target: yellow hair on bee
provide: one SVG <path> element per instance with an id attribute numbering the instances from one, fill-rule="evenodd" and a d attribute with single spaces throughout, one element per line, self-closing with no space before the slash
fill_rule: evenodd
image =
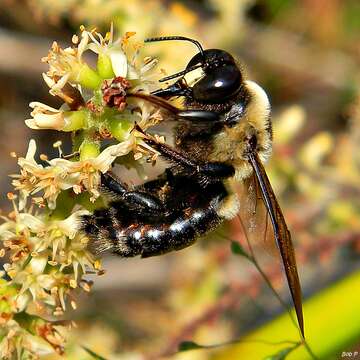
<path id="1" fill-rule="evenodd" d="M 251 100 L 247 107 L 247 120 L 252 124 L 258 129 L 265 130 L 268 126 L 271 108 L 269 100 L 267 95 L 263 88 L 253 81 L 248 80 L 244 82 L 246 88 L 250 94 Z"/>
<path id="2" fill-rule="evenodd" d="M 270 157 L 272 146 L 272 131 L 270 119 L 270 105 L 269 100 L 264 90 L 256 83 L 248 80 L 243 83 L 249 96 L 249 102 L 246 106 L 243 116 L 239 119 L 238 124 L 232 127 L 226 127 L 214 137 L 214 147 L 210 156 L 209 160 L 230 163 L 235 167 L 235 180 L 240 181 L 250 176 L 252 172 L 252 168 L 248 161 L 246 154 L 248 139 L 255 135 L 257 142 L 257 152 L 262 162 L 264 162 Z"/>
<path id="3" fill-rule="evenodd" d="M 221 203 L 218 209 L 217 210 L 217 214 L 221 217 L 225 219 L 230 220 L 234 218 L 238 213 L 240 208 L 240 205 L 239 200 L 237 194 L 233 193 L 229 195 L 228 195 Z"/>
<path id="4" fill-rule="evenodd" d="M 263 88 L 256 83 L 249 80 L 245 81 L 245 85 L 251 96 L 251 100 L 247 108 L 246 112 L 247 122 L 255 128 L 257 132 L 256 134 L 258 143 L 259 150 L 258 154 L 262 162 L 266 162 L 271 155 L 272 147 L 272 129 L 270 117 L 271 109 L 270 103 L 267 95 Z"/>

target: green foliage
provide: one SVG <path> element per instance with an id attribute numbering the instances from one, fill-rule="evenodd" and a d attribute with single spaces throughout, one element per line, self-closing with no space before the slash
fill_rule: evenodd
<path id="1" fill-rule="evenodd" d="M 247 253 L 239 243 L 235 241 L 232 241 L 231 244 L 231 250 L 233 254 L 243 256 L 247 258 L 249 258 L 249 255 Z"/>

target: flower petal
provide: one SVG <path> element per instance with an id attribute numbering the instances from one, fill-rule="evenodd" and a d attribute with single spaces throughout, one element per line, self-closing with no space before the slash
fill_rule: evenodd
<path id="1" fill-rule="evenodd" d="M 56 222 L 56 226 L 67 236 L 71 239 L 74 238 L 79 229 L 80 221 L 80 217 L 83 215 L 89 214 L 90 213 L 86 210 L 78 210 L 72 214 L 67 218 L 65 220 L 59 221 Z"/>
<path id="2" fill-rule="evenodd" d="M 44 222 L 39 219 L 39 217 L 36 217 L 28 213 L 20 213 L 19 216 L 19 221 L 24 225 L 29 228 L 32 232 L 39 232 L 44 230 L 45 229 L 45 225 Z"/>
<path id="3" fill-rule="evenodd" d="M 128 65 L 126 56 L 124 52 L 120 50 L 112 50 L 108 52 L 112 63 L 112 67 L 114 72 L 116 76 L 121 76 L 125 78 L 127 77 Z"/>
<path id="4" fill-rule="evenodd" d="M 35 162 L 34 157 L 37 149 L 36 142 L 34 139 L 31 139 L 29 143 L 29 144 L 26 156 L 26 160 L 29 160 Z"/>

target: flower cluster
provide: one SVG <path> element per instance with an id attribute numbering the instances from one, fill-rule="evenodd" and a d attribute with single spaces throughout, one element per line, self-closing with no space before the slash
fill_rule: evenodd
<path id="1" fill-rule="evenodd" d="M 19 157 L 18 162 L 21 169 L 20 174 L 12 175 L 14 179 L 12 183 L 16 190 L 18 190 L 20 195 L 20 209 L 24 208 L 27 199 L 29 195 L 33 195 L 41 191 L 43 195 L 38 199 L 42 205 L 45 199 L 50 209 L 55 209 L 56 205 L 56 199 L 62 190 L 72 189 L 75 194 L 81 193 L 85 189 L 92 194 L 91 200 L 95 200 L 99 195 L 98 189 L 100 177 L 99 172 L 105 173 L 110 167 L 112 163 L 117 157 L 125 155 L 135 148 L 134 138 L 130 138 L 129 140 L 115 145 L 109 146 L 96 157 L 78 161 L 71 161 L 60 157 L 50 160 L 46 160 L 47 165 L 43 166 L 35 161 L 36 145 L 34 140 L 30 140 L 28 151 L 25 158 Z"/>
<path id="2" fill-rule="evenodd" d="M 80 286 L 86 290 L 90 289 L 89 283 L 81 278 L 89 269 L 100 272 L 100 263 L 86 249 L 87 239 L 76 231 L 78 215 L 85 214 L 86 210 L 78 210 L 62 221 L 54 219 L 48 214 L 36 212 L 32 209 L 24 209 L 20 212 L 16 203 L 16 195 L 9 192 L 8 197 L 13 203 L 14 209 L 7 217 L 3 217 L 4 222 L 0 226 L 0 237 L 2 244 L 1 256 L 7 256 L 8 262 L 3 266 L 9 280 L 1 279 L 0 286 L 1 299 L 0 304 L 1 339 L 0 346 L 0 358 L 11 358 L 11 354 L 15 351 L 20 359 L 28 352 L 37 354 L 44 353 L 50 353 L 56 350 L 61 353 L 63 351 L 64 339 L 62 328 L 44 320 L 40 316 L 57 316 L 62 315 L 66 308 L 66 298 L 71 290 Z M 76 302 L 72 299 L 71 306 L 76 308 Z"/>
<path id="3" fill-rule="evenodd" d="M 149 93 L 153 89 L 156 75 L 151 71 L 158 61 L 149 57 L 139 60 L 142 44 L 133 40 L 134 33 L 127 33 L 122 38 L 115 40 L 112 29 L 105 37 L 95 31 L 88 31 L 82 27 L 80 37 L 73 36 L 73 46 L 63 50 L 55 41 L 43 61 L 49 64 L 49 70 L 42 75 L 52 94 L 62 99 L 63 103 L 59 110 L 38 102 L 29 103 L 32 110 L 30 119 L 24 120 L 27 126 L 35 130 L 48 129 L 72 133 L 73 153 L 64 157 L 60 141 L 53 145 L 59 149 L 59 157 L 50 159 L 44 153 L 37 158 L 35 140 L 30 140 L 26 157 L 17 157 L 21 173 L 12 175 L 12 184 L 17 194 L 9 192 L 8 197 L 13 205 L 13 211 L 2 218 L 4 222 L 0 226 L 0 255 L 6 258 L 4 278 L 0 279 L 0 357 L 5 359 L 14 357 L 25 358 L 30 354 L 37 355 L 63 351 L 65 339 L 63 328 L 56 317 L 63 315 L 69 303 L 75 310 L 76 304 L 71 290 L 79 288 L 89 292 L 91 283 L 82 277 L 89 273 L 103 274 L 100 263 L 88 249 L 88 238 L 78 230 L 81 224 L 80 217 L 96 206 L 99 196 L 100 174 L 108 171 L 117 159 L 126 155 L 140 170 L 142 161 L 154 160 L 158 154 L 143 142 L 143 132 L 135 130 L 135 126 L 146 129 L 162 120 L 161 112 L 143 99 L 127 96 L 139 92 Z M 96 56 L 96 69 L 92 68 L 85 59 L 85 54 Z"/>

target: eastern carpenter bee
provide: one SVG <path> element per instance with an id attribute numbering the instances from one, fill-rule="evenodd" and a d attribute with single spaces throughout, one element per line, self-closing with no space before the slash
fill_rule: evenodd
<path id="1" fill-rule="evenodd" d="M 270 155 L 272 147 L 272 127 L 270 119 L 270 104 L 265 91 L 253 81 L 245 80 L 242 71 L 231 54 L 221 49 L 203 49 L 199 42 L 185 37 L 172 36 L 147 39 L 146 42 L 173 40 L 189 41 L 196 45 L 199 51 L 190 61 L 184 70 L 159 81 L 166 81 L 176 78 L 180 78 L 169 86 L 155 91 L 150 95 L 138 93 L 130 95 L 142 98 L 163 109 L 167 116 L 176 121 L 174 147 L 158 141 L 150 135 L 144 133 L 144 141 L 173 164 L 160 177 L 132 189 L 108 173 L 102 176 L 102 186 L 115 197 L 106 209 L 98 210 L 92 215 L 84 216 L 83 228 L 99 251 L 108 250 L 123 257 L 149 257 L 184 248 L 194 243 L 201 236 L 214 229 L 225 219 L 231 219 L 239 214 L 248 237 L 266 239 L 276 244 L 282 260 L 301 332 L 304 335 L 301 291 L 291 237 L 283 215 L 263 166 Z M 189 85 L 185 79 L 186 74 L 197 69 L 201 71 L 200 77 Z M 175 97 L 184 97 L 184 108 L 179 109 L 166 100 Z M 239 194 L 235 188 L 235 183 L 241 183 L 242 190 Z M 268 218 L 272 225 L 272 232 L 267 227 Z"/>

